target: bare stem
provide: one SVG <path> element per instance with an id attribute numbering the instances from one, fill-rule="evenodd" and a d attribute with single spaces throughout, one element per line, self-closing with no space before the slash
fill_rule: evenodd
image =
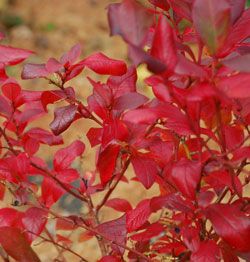
<path id="1" fill-rule="evenodd" d="M 71 253 L 80 258 L 82 262 L 87 262 L 89 261 L 84 258 L 79 254 L 67 247 L 60 244 L 56 242 L 52 239 L 49 239 L 42 236 L 34 233 L 35 232 L 30 231 L 26 231 L 28 232 L 34 235 L 35 235 L 45 241 L 48 242 L 52 243 L 57 246 Z"/>

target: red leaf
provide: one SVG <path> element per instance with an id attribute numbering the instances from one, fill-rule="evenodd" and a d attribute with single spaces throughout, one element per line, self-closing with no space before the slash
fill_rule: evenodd
<path id="1" fill-rule="evenodd" d="M 186 76 L 186 75 L 203 78 L 207 77 L 207 74 L 205 70 L 199 65 L 193 62 L 182 55 L 180 54 L 178 54 L 177 59 L 178 57 L 177 63 L 175 67 L 175 73 Z"/>
<path id="2" fill-rule="evenodd" d="M 249 88 L 250 74 L 246 74 L 240 73 L 239 74 L 227 77 L 225 77 L 219 80 L 217 85 L 218 89 L 225 93 L 228 97 L 233 98 L 245 98 L 250 97 Z"/>
<path id="3" fill-rule="evenodd" d="M 50 104 L 54 104 L 54 102 L 58 101 L 62 99 L 63 99 L 63 95 L 61 94 L 64 93 L 60 90 L 56 90 L 54 91 L 44 91 L 41 96 L 41 101 L 44 108 L 44 110 L 48 111 L 47 110 L 47 105 Z"/>
<path id="4" fill-rule="evenodd" d="M 50 73 L 48 71 L 45 66 L 45 64 L 30 64 L 32 63 L 24 65 L 22 73 L 22 79 L 26 79 L 41 78 L 47 77 Z"/>
<path id="5" fill-rule="evenodd" d="M 71 240 L 68 238 L 59 234 L 56 234 L 56 240 L 59 244 L 59 242 L 65 244 L 63 245 L 70 246 L 72 244 L 72 240 Z"/>
<path id="6" fill-rule="evenodd" d="M 189 91 L 187 94 L 187 100 L 191 102 L 203 101 L 210 98 L 218 96 L 217 95 L 217 91 L 214 87 L 214 86 L 209 83 L 205 82 L 201 83 L 197 84 L 199 85 L 194 85 Z"/>
<path id="7" fill-rule="evenodd" d="M 58 171 L 63 170 L 69 167 L 76 157 L 81 156 L 83 153 L 85 149 L 85 147 L 84 143 L 79 140 L 75 140 L 77 141 L 72 142 L 68 147 L 61 149 L 57 151 L 54 157 L 54 161 L 53 162 L 55 170 Z"/>
<path id="8" fill-rule="evenodd" d="M 4 64 L 5 65 L 15 65 L 21 62 L 30 56 L 33 52 L 28 50 L 16 48 L 11 47 L 7 46 L 0 45 L 0 62 Z"/>
<path id="9" fill-rule="evenodd" d="M 54 119 L 50 124 L 50 126 L 52 130 L 55 135 L 59 135 L 60 134 L 68 128 L 74 120 L 76 115 L 78 106 L 76 105 L 69 105 L 64 107 L 58 108 L 55 110 Z"/>
<path id="10" fill-rule="evenodd" d="M 47 62 L 45 66 L 46 70 L 50 73 L 53 73 L 59 71 L 63 66 L 62 64 L 58 62 L 55 58 L 50 58 Z"/>
<path id="11" fill-rule="evenodd" d="M 152 197 L 150 204 L 152 212 L 156 212 L 161 209 L 165 207 L 171 210 L 175 210 L 180 211 L 186 213 L 191 212 L 193 208 L 192 202 L 188 200 L 184 200 L 179 194 L 175 193 L 164 196 Z"/>
<path id="12" fill-rule="evenodd" d="M 25 153 L 21 153 L 17 156 L 13 156 L 8 158 L 3 159 L 5 160 L 5 170 L 4 170 L 6 173 L 9 172 L 10 177 L 8 178 L 8 174 L 6 178 L 7 179 L 11 179 L 10 180 L 10 181 L 16 183 L 20 183 L 20 181 L 26 181 L 27 179 L 27 175 L 29 171 L 30 164 L 30 160 Z"/>
<path id="13" fill-rule="evenodd" d="M 94 234 L 89 231 L 86 231 L 79 234 L 79 241 L 80 243 L 83 242 L 87 241 L 93 238 L 94 236 Z"/>
<path id="14" fill-rule="evenodd" d="M 179 255 L 184 252 L 186 252 L 186 248 L 182 243 L 178 242 L 172 242 L 170 243 L 164 243 L 164 244 L 161 248 L 161 245 L 158 249 L 157 247 L 157 252 L 161 254 L 166 253 L 164 254 L 168 253 L 167 254 L 174 252 L 177 255 Z"/>
<path id="15" fill-rule="evenodd" d="M 205 177 L 205 181 L 216 189 L 222 189 L 226 186 L 228 186 L 232 192 L 233 192 L 241 196 L 242 196 L 242 190 L 243 188 L 239 178 L 237 176 L 231 175 L 226 171 L 222 171 L 224 170 L 220 171 L 216 171 L 209 173 L 209 175 Z"/>
<path id="16" fill-rule="evenodd" d="M 155 6 L 160 8 L 166 11 L 168 11 L 170 7 L 167 1 L 157 0 L 149 0 L 149 2 Z"/>
<path id="17" fill-rule="evenodd" d="M 100 118 L 104 119 L 109 118 L 110 110 L 112 106 L 113 101 L 112 90 L 106 85 L 99 82 L 96 82 L 89 78 L 88 78 L 94 89 L 92 95 L 88 97 L 88 102 L 90 111 L 94 111 Z"/>
<path id="18" fill-rule="evenodd" d="M 143 184 L 146 189 L 148 189 L 152 186 L 156 179 L 158 172 L 158 168 L 156 162 L 155 163 L 154 159 L 150 158 L 150 155 L 146 154 L 139 154 L 137 155 L 132 157 L 131 162 L 133 166 L 136 176 L 141 183 Z"/>
<path id="19" fill-rule="evenodd" d="M 150 150 L 152 154 L 153 152 L 154 157 L 156 160 L 156 161 L 161 163 L 165 166 L 170 160 L 173 155 L 174 149 L 174 143 L 172 142 L 167 142 L 159 140 L 160 141 L 156 141 L 150 146 Z"/>
<path id="20" fill-rule="evenodd" d="M 5 194 L 6 189 L 4 184 L 1 183 L 0 186 L 0 200 L 3 201 Z M 1 150 L 0 152 L 1 154 Z"/>
<path id="21" fill-rule="evenodd" d="M 20 222 L 21 216 L 22 218 L 22 213 L 12 208 L 4 208 L 0 209 L 0 227 L 17 227 L 21 225 Z"/>
<path id="22" fill-rule="evenodd" d="M 203 208 L 205 208 L 209 205 L 210 205 L 213 200 L 215 196 L 215 193 L 212 191 L 202 191 L 204 192 L 199 192 L 198 199 L 198 205 Z"/>
<path id="23" fill-rule="evenodd" d="M 164 229 L 163 225 L 162 225 L 158 223 L 156 223 L 149 225 L 146 229 L 146 230 L 140 233 L 136 234 L 135 234 L 130 238 L 134 241 L 146 241 L 151 240 L 151 239 L 160 235 L 163 233 L 164 235 Z"/>
<path id="24" fill-rule="evenodd" d="M 167 70 L 172 71 L 174 68 L 176 64 L 177 60 L 177 52 L 174 39 L 173 30 L 170 25 L 167 19 L 162 15 L 159 19 L 156 27 L 153 41 L 151 51 L 151 55 L 162 61 L 167 67 Z"/>
<path id="25" fill-rule="evenodd" d="M 2 246 L 7 253 L 9 255 L 16 260 L 22 262 L 39 262 L 40 260 L 34 251 L 33 251 L 21 230 L 17 228 L 11 227 L 1 227 L 0 230 L 0 242 Z"/>
<path id="26" fill-rule="evenodd" d="M 35 139 L 29 138 L 29 137 L 25 139 L 23 139 L 23 146 L 26 153 L 30 156 L 34 155 L 39 149 L 39 142 Z"/>
<path id="27" fill-rule="evenodd" d="M 156 121 L 157 117 L 157 113 L 154 109 L 148 108 L 144 108 L 142 109 L 136 109 L 125 112 L 123 119 L 125 121 L 131 122 L 135 124 L 150 124 Z"/>
<path id="28" fill-rule="evenodd" d="M 119 60 L 112 59 L 108 57 L 101 53 L 95 53 L 86 58 L 78 64 L 82 64 L 86 66 L 95 72 L 99 74 L 101 74 L 112 75 L 117 76 L 125 74 L 127 70 L 127 66 L 126 65 L 123 61 Z"/>
<path id="29" fill-rule="evenodd" d="M 103 128 L 102 139 L 102 146 L 104 147 L 112 141 L 114 140 L 125 141 L 128 137 L 129 132 L 127 127 L 124 123 L 124 122 L 118 119 L 113 119 L 115 120 L 109 120 L 104 122 Z"/>
<path id="30" fill-rule="evenodd" d="M 231 262 L 240 262 L 239 258 L 237 256 L 234 251 L 235 250 L 232 250 L 230 246 L 225 242 L 220 242 L 219 245 L 221 249 L 222 255 L 224 260 L 222 261 L 228 262 L 226 261 Z M 246 260 L 247 262 L 247 259 Z"/>
<path id="31" fill-rule="evenodd" d="M 40 91 L 34 91 L 22 90 L 20 97 L 20 101 L 19 102 L 20 104 L 32 102 L 36 101 L 40 101 L 41 100 L 41 96 L 42 92 Z"/>
<path id="32" fill-rule="evenodd" d="M 60 62 L 65 65 L 65 64 L 70 63 L 68 64 L 73 64 L 77 59 L 80 56 L 81 52 L 81 45 L 79 44 L 74 45 L 66 54 L 65 54 L 61 57 Z"/>
<path id="33" fill-rule="evenodd" d="M 191 227 L 184 227 L 181 229 L 181 233 L 183 237 L 183 241 L 190 251 L 195 252 L 199 249 L 200 243 L 199 230 L 197 228 Z"/>
<path id="34" fill-rule="evenodd" d="M 56 202 L 58 201 L 61 196 L 65 193 L 64 189 L 62 189 L 62 187 L 58 185 L 51 179 L 47 177 L 44 177 L 43 182 L 41 187 L 42 191 L 41 199 L 45 206 L 49 208 L 50 207 Z"/>
<path id="35" fill-rule="evenodd" d="M 238 162 L 244 159 L 249 158 L 250 158 L 250 147 L 242 147 L 238 149 L 233 152 L 233 159 L 232 157 L 231 161 Z"/>
<path id="36" fill-rule="evenodd" d="M 24 110 L 18 115 L 17 114 L 16 119 L 19 123 L 20 124 L 28 123 L 40 117 L 45 114 L 45 112 L 40 101 L 33 101 L 35 102 L 26 103 L 25 106 Z"/>
<path id="37" fill-rule="evenodd" d="M 130 232 L 134 231 L 144 225 L 145 223 L 148 219 L 151 213 L 150 204 L 150 200 L 146 200 L 148 199 L 141 201 L 136 207 L 136 208 L 127 212 L 126 217 L 126 223 L 128 232 Z"/>
<path id="38" fill-rule="evenodd" d="M 1 83 L 7 80 L 8 78 L 7 73 L 6 75 L 6 71 L 3 63 L 2 65 L 1 63 L 0 68 L 0 81 Z"/>
<path id="39" fill-rule="evenodd" d="M 246 0 L 239 0 L 237 1 L 233 0 L 229 0 L 229 1 L 231 8 L 231 20 L 233 25 L 241 16 L 244 11 L 245 8 Z"/>
<path id="40" fill-rule="evenodd" d="M 1 116 L 2 114 L 6 116 L 7 117 L 9 117 L 10 116 L 12 112 L 12 108 L 10 103 L 7 99 L 0 95 L 0 112 Z"/>
<path id="41" fill-rule="evenodd" d="M 189 135 L 193 133 L 191 129 L 190 130 L 189 122 L 187 118 L 180 110 L 180 109 L 168 103 L 163 103 L 159 105 L 151 108 L 142 108 L 134 109 L 124 113 L 123 120 L 135 124 L 153 124 L 157 119 L 162 118 L 166 118 L 169 120 L 167 120 L 165 125 L 170 129 L 181 135 Z"/>
<path id="42" fill-rule="evenodd" d="M 56 174 L 59 180 L 64 183 L 70 183 L 77 180 L 80 176 L 79 172 L 75 169 L 71 168 L 66 168 L 68 169 L 59 170 Z"/>
<path id="43" fill-rule="evenodd" d="M 171 177 L 176 185 L 183 195 L 189 198 L 194 199 L 195 199 L 196 195 L 196 188 L 200 180 L 201 174 L 201 164 L 198 162 L 194 162 L 190 160 L 184 159 L 182 159 L 173 165 L 171 172 Z"/>
<path id="44" fill-rule="evenodd" d="M 134 109 L 142 105 L 148 101 L 148 98 L 145 96 L 141 94 L 135 92 L 131 92 L 118 97 L 114 100 L 113 109 L 115 110 L 124 111 L 128 109 Z"/>
<path id="45" fill-rule="evenodd" d="M 174 11 L 177 14 L 181 17 L 186 18 L 186 19 L 191 21 L 192 20 L 191 15 L 193 0 L 168 0 L 168 3 L 169 1 L 171 7 Z"/>
<path id="46" fill-rule="evenodd" d="M 119 97 L 130 92 L 136 92 L 136 88 L 137 74 L 136 70 L 134 67 L 130 67 L 124 75 L 120 76 L 111 76 L 109 77 L 107 82 L 108 86 L 112 89 L 112 92 L 115 98 Z"/>
<path id="47" fill-rule="evenodd" d="M 221 253 L 220 249 L 217 245 L 213 240 L 209 240 L 205 242 L 201 242 L 200 245 L 199 249 L 191 255 L 191 261 L 194 262 L 205 262 L 203 261 L 220 262 L 221 260 Z"/>
<path id="48" fill-rule="evenodd" d="M 130 44 L 128 47 L 128 53 L 129 57 L 133 62 L 134 65 L 137 66 L 143 63 L 146 63 L 147 65 L 148 70 L 154 72 L 152 73 L 158 74 L 163 73 L 166 69 L 166 67 L 164 63 L 159 60 L 160 59 L 155 58 L 147 52 L 145 51 L 140 47 Z"/>
<path id="49" fill-rule="evenodd" d="M 109 24 L 111 32 L 111 35 L 118 35 L 122 36 L 125 41 L 136 46 L 140 46 L 142 43 L 149 28 L 153 21 L 153 17 L 148 13 L 146 9 L 135 1 L 131 0 L 125 0 L 121 3 L 117 4 L 110 4 L 108 8 L 108 14 Z"/>
<path id="50" fill-rule="evenodd" d="M 77 227 L 73 221 L 66 218 L 67 219 L 61 218 L 57 218 L 56 221 L 56 230 L 68 230 L 72 231 L 77 228 Z"/>
<path id="51" fill-rule="evenodd" d="M 67 68 L 67 73 L 65 79 L 64 77 L 64 82 L 66 82 L 70 80 L 80 74 L 83 70 L 85 66 L 84 64 L 80 63 L 73 65 L 68 69 Z"/>
<path id="52" fill-rule="evenodd" d="M 114 198 L 109 200 L 105 203 L 105 207 L 106 206 L 113 208 L 115 210 L 122 212 L 126 212 L 132 209 L 132 206 L 131 205 L 127 200 L 119 198 Z"/>
<path id="53" fill-rule="evenodd" d="M 227 0 L 222 0 L 218 2 L 217 0 L 195 0 L 193 6 L 193 11 L 192 15 L 195 28 L 199 34 L 202 40 L 209 50 L 212 55 L 217 54 L 218 50 L 222 48 L 227 37 L 230 26 L 231 19 L 230 14 L 230 6 Z"/>
<path id="54" fill-rule="evenodd" d="M 18 96 L 19 96 L 21 92 L 21 88 L 16 81 L 12 79 L 9 79 L 3 83 L 2 88 L 3 95 L 9 99 L 10 101 L 14 102 Z"/>
<path id="55" fill-rule="evenodd" d="M 244 139 L 244 130 L 238 125 L 232 126 L 228 126 L 228 125 L 224 127 L 225 136 L 226 144 L 227 148 L 230 150 L 234 149 L 238 147 L 243 143 Z"/>
<path id="56" fill-rule="evenodd" d="M 120 149 L 120 145 L 114 144 L 110 144 L 100 153 L 98 158 L 97 167 L 99 171 L 102 184 L 105 185 L 111 178 L 115 171 L 116 163 L 119 153 Z"/>
<path id="57" fill-rule="evenodd" d="M 32 138 L 37 140 L 41 143 L 43 143 L 51 146 L 54 145 L 58 145 L 63 143 L 62 137 L 60 136 L 56 136 L 48 131 L 40 128 L 32 128 L 25 134 Z"/>
<path id="58" fill-rule="evenodd" d="M 226 42 L 223 48 L 224 54 L 228 54 L 236 45 L 246 39 L 250 34 L 250 27 L 247 25 L 249 25 L 250 17 L 250 10 L 249 8 L 245 10 L 241 16 L 233 26 L 232 29 L 231 29 Z M 239 4 L 237 0 L 237 6 L 239 6 Z M 235 2 L 236 4 L 236 1 L 234 1 Z"/>
<path id="59" fill-rule="evenodd" d="M 101 143 L 102 128 L 90 128 L 87 133 L 86 135 L 90 143 L 91 147 L 93 147 Z"/>
<path id="60" fill-rule="evenodd" d="M 22 222 L 27 232 L 24 233 L 27 234 L 27 238 L 30 242 L 34 241 L 34 239 L 41 234 L 47 222 L 47 212 L 39 208 L 34 207 L 27 209 L 22 218 Z"/>
<path id="61" fill-rule="evenodd" d="M 145 80 L 146 84 L 151 85 L 149 86 L 153 86 L 152 87 L 154 94 L 160 101 L 169 102 L 172 100 L 168 89 L 166 85 L 163 83 L 162 79 L 157 77 L 158 76 L 150 76 Z"/>
<path id="62" fill-rule="evenodd" d="M 216 233 L 226 241 L 226 242 L 237 250 L 243 252 L 250 252 L 250 221 L 248 217 L 235 206 L 228 204 L 213 204 L 206 208 L 205 213 L 208 219 L 211 220 L 214 229 Z"/>
<path id="63" fill-rule="evenodd" d="M 47 105 L 52 103 L 52 104 L 57 101 L 68 98 L 75 98 L 75 93 L 73 88 L 72 87 L 68 87 L 63 90 L 64 91 L 60 90 L 54 90 L 46 91 L 42 92 L 41 99 L 42 104 L 45 110 L 46 110 Z"/>
<path id="64" fill-rule="evenodd" d="M 238 56 L 231 58 L 223 60 L 222 63 L 228 67 L 236 71 L 239 71 L 245 73 L 250 73 L 250 67 L 249 69 L 250 59 L 250 54 L 243 54 L 245 55 Z"/>
<path id="65" fill-rule="evenodd" d="M 100 234 L 105 236 L 108 239 L 114 242 L 114 244 L 116 243 L 120 244 L 125 245 L 126 241 L 126 236 L 127 232 L 126 227 L 126 219 L 124 214 L 123 216 L 117 219 L 106 222 L 101 224 L 96 227 L 96 229 Z M 121 247 L 119 250 L 121 251 Z"/>

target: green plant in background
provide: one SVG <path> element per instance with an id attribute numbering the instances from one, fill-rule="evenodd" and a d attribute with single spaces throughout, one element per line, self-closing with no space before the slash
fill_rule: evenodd
<path id="1" fill-rule="evenodd" d="M 11 28 L 17 26 L 22 25 L 24 22 L 22 17 L 18 15 L 9 13 L 3 13 L 5 14 L 1 14 L 0 18 L 0 22 L 7 28 Z"/>
<path id="2" fill-rule="evenodd" d="M 56 30 L 57 26 L 52 22 L 49 22 L 43 25 L 42 26 L 42 30 L 46 32 L 50 32 Z"/>

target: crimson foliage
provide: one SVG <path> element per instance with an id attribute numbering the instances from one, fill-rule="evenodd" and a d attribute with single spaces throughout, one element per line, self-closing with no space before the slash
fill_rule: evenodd
<path id="1" fill-rule="evenodd" d="M 180 261 L 239 261 L 239 257 L 250 260 L 250 201 L 247 189 L 249 183 L 250 133 L 250 26 L 250 9 L 245 9 L 245 0 L 169 0 L 163 1 L 149 0 L 147 8 L 132 0 L 125 0 L 121 3 L 112 4 L 107 8 L 111 35 L 119 35 L 127 43 L 129 56 L 134 66 L 127 68 L 125 62 L 109 58 L 100 52 L 78 61 L 82 49 L 77 45 L 59 59 L 51 58 L 44 64 L 24 64 L 22 79 L 44 78 L 55 86 L 52 90 L 28 91 L 22 88 L 17 81 L 6 74 L 6 67 L 20 63 L 31 55 L 31 51 L 0 45 L 0 78 L 1 84 L 0 109 L 1 123 L 0 196 L 3 201 L 6 189 L 15 197 L 14 204 L 27 206 L 24 212 L 15 207 L 0 208 L 0 242 L 7 255 L 19 261 L 40 261 L 31 247 L 33 241 L 40 238 L 67 252 L 71 253 L 85 261 L 84 256 L 73 251 L 72 240 L 57 233 L 53 235 L 46 227 L 52 221 L 56 221 L 56 230 L 81 230 L 80 242 L 96 236 L 102 256 L 99 261 L 161 261 L 170 257 Z M 83 173 L 72 167 L 73 160 L 84 155 L 85 144 L 77 139 L 69 145 L 65 145 L 55 153 L 52 168 L 36 155 L 41 144 L 49 146 L 64 144 L 61 134 L 74 122 L 83 118 L 96 122 L 86 134 L 92 148 L 98 152 L 95 171 Z M 159 187 L 159 194 L 149 199 L 141 199 L 136 207 L 123 198 L 112 198 L 112 193 L 120 183 L 142 183 L 146 190 L 155 185 Z M 89 78 L 93 91 L 86 103 L 76 96 L 73 88 L 67 82 L 80 74 L 86 67 L 100 75 L 108 75 L 107 82 L 101 83 Z M 55 213 L 51 207 L 66 193 L 83 202 L 88 210 L 87 214 L 67 216 Z M 153 97 L 148 97 L 140 93 L 136 88 L 137 76 L 136 67 L 144 62 L 151 74 L 144 82 L 153 89 Z M 50 131 L 30 126 L 31 122 L 47 113 L 47 104 L 55 104 L 54 119 L 50 125 Z M 119 212 L 116 219 L 103 222 L 99 215 L 104 205 Z M 133 169 L 135 177 L 128 182 L 126 171 L 130 165 Z M 103 200 L 99 203 L 92 202 L 93 195 L 103 192 Z M 41 185 L 32 178 L 37 176 L 42 178 Z M 63 106 L 56 106 L 57 101 L 64 102 Z"/>

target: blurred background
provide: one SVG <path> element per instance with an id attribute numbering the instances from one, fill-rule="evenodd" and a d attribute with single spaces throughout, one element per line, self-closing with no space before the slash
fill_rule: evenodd
<path id="1" fill-rule="evenodd" d="M 27 48 L 36 51 L 39 58 L 42 59 L 52 56 L 59 56 L 73 45 L 79 43 L 83 46 L 84 54 L 89 54 L 96 50 L 100 50 L 113 57 L 122 58 L 125 54 L 119 39 L 110 39 L 105 9 L 109 3 L 116 2 L 113 0 L 76 0 L 72 1 L 64 0 L 0 0 L 0 30 L 6 33 L 8 40 L 11 45 L 15 45 L 21 48 Z"/>

